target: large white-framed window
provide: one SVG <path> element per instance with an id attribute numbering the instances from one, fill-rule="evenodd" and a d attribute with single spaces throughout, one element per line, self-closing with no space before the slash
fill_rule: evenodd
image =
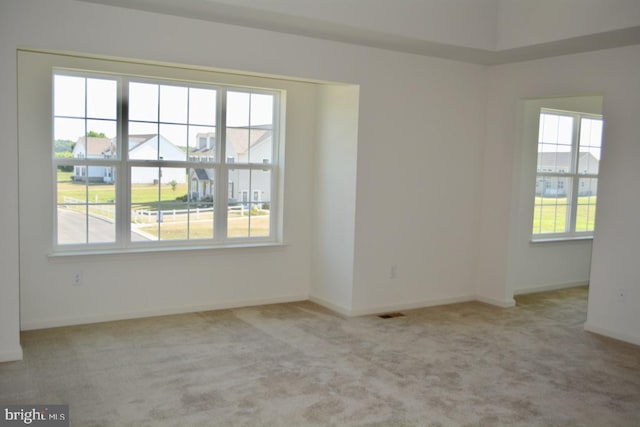
<path id="1" fill-rule="evenodd" d="M 592 237 L 595 226 L 599 165 L 601 154 L 603 130 L 603 117 L 599 115 L 549 109 L 544 108 L 540 110 L 539 123 L 536 181 L 535 186 L 532 240 L 539 240 L 560 238 Z"/>
<path id="2" fill-rule="evenodd" d="M 59 252 L 84 250 L 146 248 L 175 246 L 190 247 L 277 242 L 280 217 L 277 203 L 281 170 L 280 154 L 282 97 L 280 90 L 202 82 L 173 80 L 162 77 L 132 75 L 86 70 L 54 68 L 52 72 L 52 120 L 53 128 L 52 161 L 54 176 L 54 251 Z M 237 201 L 236 189 L 262 195 L 258 200 Z"/>

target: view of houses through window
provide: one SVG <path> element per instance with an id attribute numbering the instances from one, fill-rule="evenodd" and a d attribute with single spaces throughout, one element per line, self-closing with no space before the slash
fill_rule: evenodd
<path id="1" fill-rule="evenodd" d="M 278 96 L 275 91 L 157 81 L 119 76 L 118 77 L 61 72 L 54 73 L 53 84 L 54 99 L 53 114 L 54 135 L 53 160 L 56 173 L 55 200 L 56 205 L 57 245 L 104 245 L 125 246 L 139 242 L 184 241 L 215 242 L 228 240 L 267 239 L 274 236 L 272 199 L 276 185 L 276 123 Z"/>
<path id="2" fill-rule="evenodd" d="M 540 114 L 533 226 L 533 237 L 584 236 L 592 235 L 595 224 L 599 166 L 602 141 L 603 121 L 601 116 L 543 109 Z"/>

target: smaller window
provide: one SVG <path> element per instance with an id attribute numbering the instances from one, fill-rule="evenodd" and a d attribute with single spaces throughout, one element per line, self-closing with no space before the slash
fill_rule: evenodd
<path id="1" fill-rule="evenodd" d="M 543 109 L 540 114 L 538 141 L 537 170 L 533 222 L 533 239 L 589 236 L 593 234 L 595 225 L 598 173 L 602 141 L 603 121 L 601 116 L 575 112 L 558 111 Z"/>

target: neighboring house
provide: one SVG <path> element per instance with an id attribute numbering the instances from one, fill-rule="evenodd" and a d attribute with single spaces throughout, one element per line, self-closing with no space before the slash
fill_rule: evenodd
<path id="1" fill-rule="evenodd" d="M 537 172 L 562 173 L 569 173 L 571 169 L 572 153 L 566 152 L 538 152 L 538 167 Z M 550 176 L 546 177 L 538 176 L 536 182 L 536 195 L 550 197 L 563 197 L 567 196 L 570 179 Z M 593 156 L 590 152 L 580 152 L 578 162 L 578 174 L 597 174 L 599 169 L 599 160 Z M 579 184 L 578 193 L 579 196 L 589 196 L 597 193 L 597 180 L 581 180 Z"/>
<path id="2" fill-rule="evenodd" d="M 185 160 L 185 151 L 176 146 L 161 135 L 153 134 L 129 135 L 129 155 L 130 159 L 149 160 L 161 159 L 168 160 Z M 115 138 L 85 137 L 80 137 L 74 148 L 73 153 L 74 158 L 100 159 L 113 157 L 116 153 L 116 142 Z M 160 172 L 157 167 L 133 167 L 132 172 L 131 182 L 135 184 L 142 184 L 157 183 L 161 177 L 163 183 L 174 181 L 180 185 L 186 182 L 185 168 L 161 168 Z M 98 183 L 113 183 L 115 178 L 114 168 L 107 166 L 81 166 L 74 166 L 74 173 L 73 180 L 78 181 Z"/>
<path id="3" fill-rule="evenodd" d="M 172 143 L 162 135 L 152 134 L 147 134 L 143 135 L 129 135 L 129 158 L 139 160 L 179 160 L 183 161 L 187 158 L 185 151 Z M 140 184 L 157 183 L 161 178 L 163 183 L 168 183 L 174 181 L 179 184 L 186 183 L 186 174 L 184 168 L 171 168 L 163 167 L 159 172 L 157 167 L 136 167 L 132 168 L 131 184 Z"/>
<path id="4" fill-rule="evenodd" d="M 272 159 L 272 132 L 271 128 L 254 127 L 250 128 L 226 128 L 226 157 L 227 163 L 270 163 Z M 228 197 L 231 202 L 240 202 L 244 204 L 270 201 L 271 181 L 267 174 L 254 173 L 253 178 L 249 180 L 249 171 L 245 169 L 230 170 L 228 186 Z M 213 196 L 214 188 L 213 171 L 209 169 L 194 168 L 189 170 L 189 179 L 191 183 L 191 198 L 198 200 Z M 196 134 L 197 145 L 189 154 L 191 161 L 205 160 L 209 161 L 215 159 L 216 149 L 214 132 Z"/>
<path id="5" fill-rule="evenodd" d="M 108 138 L 104 137 L 81 137 L 75 145 L 72 153 L 74 158 L 109 158 L 114 156 L 116 152 L 116 148 L 114 142 Z M 113 168 L 104 166 L 74 166 L 74 173 L 72 179 L 75 181 L 109 183 L 114 182 Z"/>

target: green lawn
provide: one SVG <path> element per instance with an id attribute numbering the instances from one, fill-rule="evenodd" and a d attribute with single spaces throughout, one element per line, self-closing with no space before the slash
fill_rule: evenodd
<path id="1" fill-rule="evenodd" d="M 533 225 L 533 233 L 557 233 L 566 231 L 567 198 L 546 198 L 536 197 L 535 202 Z M 578 205 L 576 215 L 576 231 L 591 231 L 594 229 L 596 212 L 596 196 L 578 197 Z"/>
<path id="2" fill-rule="evenodd" d="M 174 214 L 165 211 L 184 210 L 190 206 L 186 203 L 175 199 L 188 193 L 187 183 L 176 185 L 175 190 L 168 184 L 136 184 L 131 187 L 132 210 L 156 211 L 159 209 L 165 212 L 163 220 L 159 228 L 156 216 L 138 218 L 136 222 L 139 230 L 157 238 L 159 229 L 162 240 L 176 240 L 187 239 L 187 221 L 189 221 L 188 235 L 190 239 L 209 239 L 213 237 L 213 224 L 214 214 L 211 210 L 200 212 L 192 206 L 190 215 L 178 213 Z M 100 216 L 114 217 L 113 213 L 115 195 L 115 184 L 106 184 L 75 182 L 71 181 L 72 172 L 57 171 L 57 191 L 58 203 L 63 204 L 66 197 L 77 200 L 84 203 L 88 196 L 89 203 L 101 203 L 113 204 L 113 206 L 89 206 L 90 211 Z M 270 229 L 269 211 L 259 210 L 253 211 L 249 222 L 249 212 L 245 210 L 244 215 L 235 210 L 228 213 L 228 237 L 245 237 L 249 235 L 249 224 L 251 229 L 251 236 L 268 236 Z"/>
<path id="3" fill-rule="evenodd" d="M 132 204 L 140 209 L 155 210 L 159 208 L 163 210 L 176 209 L 185 209 L 187 204 L 181 201 L 177 201 L 176 198 L 187 194 L 187 184 L 177 184 L 174 191 L 170 184 L 164 184 L 160 186 L 152 184 L 138 184 L 132 185 L 131 194 Z M 89 203 L 113 203 L 115 199 L 115 185 L 111 184 L 88 184 L 81 182 L 72 182 L 68 180 L 66 181 L 58 181 L 57 186 L 57 197 L 58 203 L 64 203 L 65 197 L 75 199 L 84 202 L 88 196 Z"/>
<path id="4" fill-rule="evenodd" d="M 138 227 L 139 230 L 157 238 L 159 229 L 162 240 L 182 240 L 187 239 L 187 225 L 185 215 L 177 215 L 175 221 L 171 215 L 165 215 L 159 228 L 157 223 L 152 223 Z M 213 237 L 213 215 L 210 213 L 202 213 L 198 220 L 191 220 L 188 232 L 190 239 L 209 239 Z M 227 231 L 228 237 L 248 237 L 249 223 L 249 216 L 243 217 L 230 217 L 228 221 L 228 227 Z M 262 215 L 258 216 L 251 216 L 251 236 L 255 237 L 260 236 L 268 236 L 270 227 L 269 215 Z"/>

